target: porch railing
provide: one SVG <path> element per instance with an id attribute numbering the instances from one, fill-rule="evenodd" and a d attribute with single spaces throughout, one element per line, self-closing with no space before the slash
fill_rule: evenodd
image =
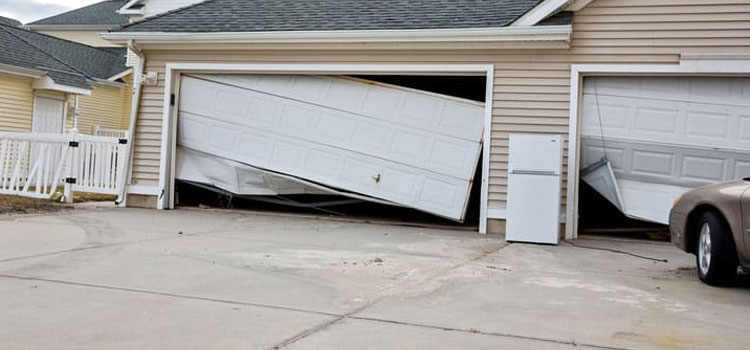
<path id="1" fill-rule="evenodd" d="M 53 134 L 0 132 L 0 194 L 9 194 L 37 198 L 50 198 L 61 190 L 66 201 L 72 201 L 73 192 L 84 192 L 117 195 L 121 195 L 126 171 L 125 167 L 129 145 L 127 132 L 123 138 L 113 137 L 81 135 L 74 130 L 65 134 Z"/>
<path id="2" fill-rule="evenodd" d="M 106 128 L 96 125 L 95 127 L 94 125 L 94 130 L 93 135 L 96 136 L 101 136 L 121 138 L 127 138 L 127 130 L 116 129 Z"/>

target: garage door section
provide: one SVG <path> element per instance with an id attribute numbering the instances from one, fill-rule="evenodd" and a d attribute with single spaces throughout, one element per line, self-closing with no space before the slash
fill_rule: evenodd
<path id="1" fill-rule="evenodd" d="M 484 104 L 476 102 L 368 81 L 344 77 L 289 75 L 192 75 L 183 77 L 179 107 L 178 146 L 341 190 L 353 192 L 457 220 L 463 220 L 474 174 L 480 153 L 483 130 Z"/>
<path id="2" fill-rule="evenodd" d="M 666 224 L 672 203 L 676 196 L 690 189 L 708 184 L 750 176 L 750 79 L 736 78 L 603 77 L 585 79 L 584 86 L 582 125 L 582 163 L 583 167 L 596 163 L 605 155 L 611 164 L 618 188 L 616 190 L 599 188 L 610 201 L 613 193 L 619 192 L 624 213 L 633 217 Z"/>

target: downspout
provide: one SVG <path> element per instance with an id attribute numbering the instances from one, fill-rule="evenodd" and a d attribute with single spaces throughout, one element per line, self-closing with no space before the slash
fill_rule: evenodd
<path id="1" fill-rule="evenodd" d="M 80 100 L 79 98 L 80 96 L 76 94 L 75 97 L 74 115 L 73 124 L 73 129 L 78 129 L 78 123 L 80 112 Z"/>
<path id="2" fill-rule="evenodd" d="M 138 58 L 138 63 L 134 70 L 133 83 L 133 94 L 128 132 L 128 141 L 130 144 L 128 148 L 128 153 L 124 167 L 126 173 L 120 185 L 120 192 L 115 204 L 119 206 L 125 206 L 127 198 L 127 187 L 132 183 L 132 171 L 131 164 L 133 163 L 135 140 L 135 129 L 141 94 L 141 88 L 143 83 L 142 78 L 146 60 L 142 51 L 138 48 L 133 40 L 129 40 L 127 44 L 128 49 L 134 53 Z"/>

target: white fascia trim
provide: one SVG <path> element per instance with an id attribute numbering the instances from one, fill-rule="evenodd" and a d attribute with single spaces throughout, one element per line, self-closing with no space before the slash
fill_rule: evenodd
<path id="1" fill-rule="evenodd" d="M 513 22 L 510 26 L 513 27 L 520 27 L 533 26 L 545 19 L 573 1 L 569 0 L 544 0 L 544 1 Z"/>
<path id="2" fill-rule="evenodd" d="M 48 30 L 71 31 L 85 31 L 102 30 L 104 31 L 112 29 L 119 28 L 119 26 L 115 25 L 27 25 L 23 27 L 33 31 Z"/>
<path id="3" fill-rule="evenodd" d="M 87 82 L 91 84 L 93 85 L 91 86 L 105 86 L 118 88 L 122 88 L 126 86 L 124 83 L 107 80 L 101 79 L 88 79 Z"/>
<path id="4" fill-rule="evenodd" d="M 616 64 L 575 64 L 571 66 L 569 125 L 569 136 L 566 214 L 566 239 L 577 239 L 578 213 L 578 192 L 580 140 L 579 121 L 582 96 L 582 84 L 585 76 L 742 76 L 746 77 L 750 76 L 750 55 L 742 54 L 683 54 L 679 64 L 665 64 L 661 65 L 643 64 L 620 65 Z"/>
<path id="5" fill-rule="evenodd" d="M 344 31 L 295 31 L 273 32 L 228 32 L 206 33 L 126 32 L 103 33 L 99 36 L 112 42 L 124 44 L 131 40 L 147 43 L 200 43 L 204 42 L 217 43 L 289 43 L 293 44 L 306 43 L 364 43 L 399 42 L 501 42 L 526 41 L 570 41 L 573 26 L 567 25 L 558 26 L 516 27 L 460 29 L 400 30 L 366 30 Z"/>
<path id="6" fill-rule="evenodd" d="M 137 4 L 141 2 L 141 0 L 130 0 L 124 5 L 119 9 L 118 8 L 117 12 L 123 15 L 133 14 L 136 15 L 143 14 L 144 12 L 143 8 L 139 9 L 130 9 L 130 7 Z"/>
<path id="7" fill-rule="evenodd" d="M 0 63 L 0 73 L 26 77 L 39 79 L 45 77 L 46 73 L 42 71 L 26 68 L 9 65 Z"/>
<path id="8" fill-rule="evenodd" d="M 114 82 L 114 81 L 122 78 L 125 77 L 133 72 L 135 70 L 131 67 L 124 71 L 113 76 L 107 79 L 108 80 Z"/>
<path id="9" fill-rule="evenodd" d="M 173 134 L 177 128 L 172 115 L 174 108 L 168 102 L 174 92 L 179 100 L 178 86 L 180 74 L 188 72 L 213 73 L 240 73 L 319 74 L 409 74 L 420 75 L 433 74 L 438 75 L 452 74 L 481 75 L 487 78 L 484 121 L 483 164 L 481 195 L 479 233 L 486 234 L 487 226 L 489 190 L 489 155 L 493 105 L 492 92 L 494 84 L 494 74 L 495 66 L 491 64 L 319 64 L 290 64 L 218 63 L 170 62 L 166 64 L 163 112 L 159 174 L 159 183 L 155 195 L 159 195 L 157 209 L 173 208 L 174 204 L 175 158 L 176 143 L 176 139 Z M 136 123 L 134 118 L 130 123 Z"/>
<path id="10" fill-rule="evenodd" d="M 41 79 L 37 80 L 32 84 L 32 88 L 40 90 L 50 90 L 57 91 L 79 95 L 91 95 L 92 91 L 90 89 L 86 89 L 59 84 L 49 77 L 47 75 Z"/>

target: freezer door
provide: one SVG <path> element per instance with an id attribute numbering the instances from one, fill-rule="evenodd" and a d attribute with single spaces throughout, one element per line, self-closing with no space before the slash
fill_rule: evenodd
<path id="1" fill-rule="evenodd" d="M 538 175 L 514 175 L 509 175 L 508 191 L 509 195 L 508 200 L 506 231 L 506 241 L 552 244 L 559 243 L 561 180 L 560 176 Z"/>
<path id="2" fill-rule="evenodd" d="M 559 175 L 562 171 L 562 139 L 560 135 L 522 134 L 511 134 L 509 145 L 509 171 L 512 173 L 526 173 L 549 174 Z"/>

